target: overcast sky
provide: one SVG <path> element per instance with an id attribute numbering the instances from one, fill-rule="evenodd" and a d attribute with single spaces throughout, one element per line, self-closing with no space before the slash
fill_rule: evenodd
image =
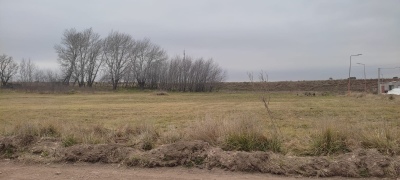
<path id="1" fill-rule="evenodd" d="M 330 78 L 339 79 L 348 77 L 350 55 L 362 53 L 363 55 L 352 58 L 352 75 L 362 79 L 363 67 L 355 63 L 366 63 L 367 78 L 377 78 L 377 67 L 400 67 L 400 0 L 268 0 L 103 0 L 0 0 L 0 54 L 4 53 L 19 61 L 23 58 L 29 58 L 39 66 L 45 68 L 54 68 L 58 67 L 54 45 L 60 43 L 64 29 L 75 28 L 80 31 L 91 27 L 103 37 L 113 30 L 129 34 L 136 39 L 149 38 L 168 52 L 169 56 L 182 55 L 185 48 L 187 56 L 212 58 L 224 69 L 228 72 L 228 81 L 248 81 L 246 72 L 263 70 L 267 72 L 271 81 L 288 80 L 324 80 Z M 400 76 L 400 70 L 384 69 L 382 73 L 384 77 Z"/>

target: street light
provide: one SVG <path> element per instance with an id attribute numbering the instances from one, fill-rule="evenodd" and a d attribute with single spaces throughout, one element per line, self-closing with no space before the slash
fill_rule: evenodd
<path id="1" fill-rule="evenodd" d="M 349 75 L 348 82 L 348 97 L 350 94 L 350 80 L 351 66 L 351 60 L 352 56 L 359 56 L 363 54 L 357 54 L 355 55 L 351 55 L 350 58 Z"/>
<path id="2" fill-rule="evenodd" d="M 395 67 L 393 68 L 378 68 L 378 94 L 379 94 L 383 93 L 381 91 L 380 83 L 381 85 L 380 80 L 381 78 L 380 78 L 382 74 L 382 78 L 383 80 L 383 74 L 379 73 L 381 72 L 381 69 L 400 69 L 400 67 Z"/>
<path id="3" fill-rule="evenodd" d="M 364 81 L 365 89 L 365 93 L 367 93 L 367 88 L 366 77 L 365 66 L 366 65 L 362 63 L 358 63 L 356 64 L 363 65 L 364 67 Z"/>

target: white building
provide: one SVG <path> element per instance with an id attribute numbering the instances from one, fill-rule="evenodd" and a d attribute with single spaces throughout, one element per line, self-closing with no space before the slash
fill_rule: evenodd
<path id="1" fill-rule="evenodd" d="M 392 82 L 388 82 L 380 83 L 381 92 L 384 93 L 386 93 L 391 90 L 395 88 L 400 88 L 400 81 L 390 81 Z"/>

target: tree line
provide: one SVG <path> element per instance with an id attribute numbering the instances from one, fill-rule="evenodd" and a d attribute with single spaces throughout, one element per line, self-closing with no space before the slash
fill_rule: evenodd
<path id="1" fill-rule="evenodd" d="M 19 82 L 34 82 L 38 81 L 49 82 L 59 82 L 67 86 L 92 87 L 96 81 L 110 83 L 113 89 L 117 89 L 118 86 L 157 89 L 173 91 L 189 91 L 193 92 L 212 91 L 218 83 L 222 82 L 225 77 L 225 73 L 220 66 L 211 59 L 206 60 L 202 58 L 194 58 L 186 56 L 177 56 L 173 58 L 168 58 L 167 52 L 158 45 L 152 42 L 147 38 L 136 40 L 131 35 L 114 31 L 110 32 L 107 37 L 103 38 L 91 28 L 79 31 L 73 28 L 64 31 L 60 43 L 55 45 L 54 48 L 58 56 L 59 72 L 47 71 L 40 70 L 29 60 L 22 60 L 19 65 L 12 60 L 12 58 L 6 55 L 0 56 L 0 75 L 2 84 L 5 86 L 12 76 L 16 75 L 19 68 Z"/>
<path id="2" fill-rule="evenodd" d="M 7 86 L 11 81 L 16 82 L 26 83 L 41 82 L 57 82 L 59 79 L 59 74 L 55 71 L 47 69 L 41 69 L 30 60 L 22 59 L 20 63 L 15 62 L 12 56 L 4 54 L 0 56 L 0 78 L 2 86 Z"/>

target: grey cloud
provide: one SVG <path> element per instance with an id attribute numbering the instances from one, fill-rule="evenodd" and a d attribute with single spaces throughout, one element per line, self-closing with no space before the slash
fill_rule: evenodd
<path id="1" fill-rule="evenodd" d="M 385 66 L 399 66 L 400 50 L 400 10 L 400 1 L 394 0 L 381 1 L 367 0 L 350 1 L 346 0 L 333 1 L 307 0 L 292 1 L 272 0 L 255 0 L 243 1 L 221 0 L 194 1 L 178 0 L 164 1 L 160 0 L 132 1 L 123 0 L 111 1 L 75 1 L 54 1 L 48 0 L 28 1 L 16 0 L 14 1 L 0 1 L 0 53 L 6 53 L 18 59 L 31 57 L 35 61 L 55 66 L 57 57 L 53 49 L 54 44 L 59 43 L 63 31 L 68 28 L 82 29 L 91 27 L 104 37 L 112 30 L 131 34 L 134 38 L 141 39 L 147 36 L 167 50 L 170 56 L 181 54 L 184 48 L 192 57 L 212 58 L 228 71 L 230 81 L 246 79 L 245 71 L 257 71 L 264 68 L 284 80 L 299 80 L 313 77 L 330 78 L 324 76 L 346 77 L 350 54 L 363 53 L 363 56 L 355 58 L 354 62 L 362 62 L 372 67 Z M 312 76 L 308 72 L 321 75 Z M 330 71 L 332 75 L 324 73 Z"/>

